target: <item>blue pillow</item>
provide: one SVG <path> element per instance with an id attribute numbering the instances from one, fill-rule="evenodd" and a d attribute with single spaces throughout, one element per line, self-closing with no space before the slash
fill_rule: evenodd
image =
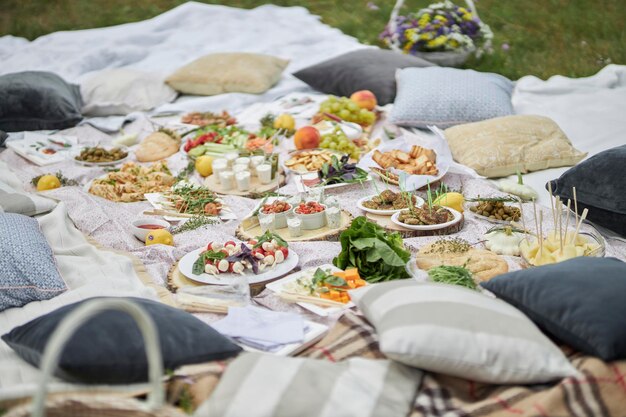
<path id="1" fill-rule="evenodd" d="M 598 357 L 606 361 L 626 359 L 626 263 L 614 258 L 580 257 L 554 264 L 525 269 L 501 275 L 480 284 L 498 297 L 521 310 L 542 329 L 556 338 L 581 352 Z"/>
<path id="2" fill-rule="evenodd" d="M 442 128 L 514 114 L 511 99 L 513 84 L 509 79 L 497 74 L 450 68 L 429 67 L 427 68 L 409 68 L 397 71 L 397 94 L 390 116 L 390 123 L 411 127 L 425 128 L 431 124 Z"/>
<path id="3" fill-rule="evenodd" d="M 0 213 L 0 312 L 6 309 L 20 307 L 34 301 L 40 301 L 50 299 L 64 292 L 68 288 L 58 272 L 53 253 L 45 237 L 40 230 L 38 222 L 34 219 L 20 214 L 10 213 Z"/>

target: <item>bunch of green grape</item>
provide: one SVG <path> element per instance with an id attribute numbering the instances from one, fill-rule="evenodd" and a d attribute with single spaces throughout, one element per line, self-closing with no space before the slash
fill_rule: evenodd
<path id="1" fill-rule="evenodd" d="M 358 160 L 360 153 L 359 148 L 355 145 L 353 141 L 349 139 L 339 127 L 335 127 L 334 131 L 330 133 L 323 135 L 320 143 L 320 147 L 323 148 L 340 151 L 344 154 L 348 154 L 353 159 Z"/>
<path id="2" fill-rule="evenodd" d="M 357 123 L 366 126 L 373 124 L 375 122 L 376 118 L 375 114 L 371 111 L 360 107 L 353 101 L 350 98 L 333 96 L 331 95 L 329 98 L 320 104 L 320 113 L 329 113 L 339 117 L 345 121 Z"/>

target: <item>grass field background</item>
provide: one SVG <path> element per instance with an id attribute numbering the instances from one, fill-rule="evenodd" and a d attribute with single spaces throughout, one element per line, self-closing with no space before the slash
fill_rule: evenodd
<path id="1" fill-rule="evenodd" d="M 545 78 L 555 74 L 577 77 L 591 75 L 609 63 L 626 64 L 626 0 L 528 0 L 524 1 L 502 0 L 475 0 L 481 18 L 494 30 L 494 54 L 467 63 L 467 67 L 483 71 L 497 72 L 514 79 L 530 74 Z M 51 32 L 108 26 L 147 19 L 181 4 L 183 0 L 0 0 L 0 35 L 10 34 L 33 39 Z M 378 35 L 386 25 L 394 0 L 273 0 L 274 4 L 286 6 L 303 6 L 321 17 L 324 22 L 354 36 L 364 43 L 380 45 Z M 205 3 L 251 8 L 267 3 L 260 0 L 205 1 Z M 403 12 L 420 9 L 431 1 L 407 0 Z"/>

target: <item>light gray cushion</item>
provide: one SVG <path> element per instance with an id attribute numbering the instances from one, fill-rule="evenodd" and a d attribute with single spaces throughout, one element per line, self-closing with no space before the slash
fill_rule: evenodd
<path id="1" fill-rule="evenodd" d="M 380 340 L 380 349 L 389 358 L 414 367 L 477 381 L 496 384 L 521 383 L 540 383 L 571 376 L 576 376 L 577 372 L 564 355 L 523 313 L 507 303 L 471 290 L 452 285 L 425 283 L 418 283 L 412 279 L 367 286 L 350 292 L 351 297 L 376 329 Z"/>
<path id="2" fill-rule="evenodd" d="M 513 114 L 511 99 L 513 83 L 502 75 L 450 68 L 431 67 L 427 68 L 406 68 L 396 72 L 397 90 L 396 98 L 390 116 L 390 122 L 398 125 L 422 128 L 433 125 L 443 128 Z"/>
<path id="3" fill-rule="evenodd" d="M 137 111 L 148 111 L 160 105 L 170 102 L 176 98 L 177 92 L 164 83 L 164 79 L 155 74 L 124 68 L 100 71 L 85 80 L 81 85 L 81 93 L 83 97 L 84 105 L 82 111 L 85 115 L 94 116 L 125 115 Z"/>
<path id="4" fill-rule="evenodd" d="M 0 213 L 0 277 L 0 311 L 10 308 L 21 307 L 31 302 L 50 299 L 65 291 L 67 287 L 58 271 L 52 251 L 44 236 L 40 231 L 38 222 L 34 219 L 19 214 L 9 213 Z"/>
<path id="5" fill-rule="evenodd" d="M 56 201 L 35 194 L 23 191 L 18 178 L 9 170 L 8 165 L 4 162 L 0 160 L 0 212 L 15 213 L 31 216 L 47 212 L 53 209 L 56 205 Z"/>

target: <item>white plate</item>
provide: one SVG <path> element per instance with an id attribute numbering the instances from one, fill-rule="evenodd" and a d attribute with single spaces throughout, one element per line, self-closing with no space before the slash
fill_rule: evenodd
<path id="1" fill-rule="evenodd" d="M 297 154 L 309 151 L 326 151 L 330 153 L 335 154 L 338 158 L 344 154 L 335 150 L 320 148 L 315 148 L 313 149 L 308 149 L 296 150 L 289 152 L 286 158 L 281 165 L 285 173 L 292 173 L 296 175 L 301 175 L 309 173 L 317 173 L 317 171 L 296 171 L 289 168 L 285 163 L 287 161 Z"/>
<path id="2" fill-rule="evenodd" d="M 285 284 L 291 283 L 307 273 L 314 273 L 319 268 L 333 272 L 342 271 L 342 270 L 330 264 L 326 264 L 317 267 L 311 268 L 297 272 L 279 280 L 269 283 L 265 287 L 275 293 L 279 293 L 283 291 Z M 295 303 L 300 306 L 320 316 L 324 317 L 344 310 L 355 306 L 351 300 L 348 304 L 347 302 L 344 307 L 325 307 L 310 303 L 302 302 Z"/>
<path id="3" fill-rule="evenodd" d="M 11 149 L 19 155 L 33 163 L 39 166 L 44 166 L 65 161 L 71 152 L 76 146 L 77 142 L 77 138 L 73 136 L 68 136 L 56 135 L 33 132 L 24 132 L 24 137 L 20 140 L 6 142 L 6 146 Z M 55 154 L 46 154 L 41 151 L 46 148 L 54 150 Z M 51 141 L 64 143 L 70 146 L 60 146 Z"/>
<path id="4" fill-rule="evenodd" d="M 149 203 L 156 209 L 163 210 L 169 210 L 168 208 L 163 206 L 164 199 L 161 193 L 145 193 L 144 196 Z M 219 216 L 220 219 L 226 221 L 231 220 L 235 220 L 238 218 L 231 210 L 228 206 L 223 205 L 222 209 Z M 169 216 L 164 216 L 164 219 L 170 221 L 179 221 L 188 219 L 187 217 Z"/>
<path id="5" fill-rule="evenodd" d="M 181 273 L 188 278 L 201 283 L 210 284 L 224 284 L 239 274 L 223 273 L 216 276 L 204 273 L 200 275 L 193 274 L 193 265 L 198 258 L 201 252 L 205 251 L 206 247 L 203 247 L 188 253 L 180 259 L 178 266 Z M 285 275 L 296 267 L 299 259 L 297 254 L 291 249 L 289 249 L 289 254 L 283 263 L 278 264 L 274 267 L 266 270 L 259 274 L 254 274 L 251 270 L 247 270 L 245 275 L 248 279 L 249 284 L 254 284 L 264 282 Z"/>
<path id="6" fill-rule="evenodd" d="M 442 229 L 455 224 L 460 221 L 462 217 L 461 213 L 451 208 L 446 207 L 449 211 L 453 213 L 454 217 L 451 221 L 445 223 L 434 225 L 408 225 L 401 222 L 398 219 L 400 212 L 398 212 L 392 215 L 391 220 L 395 224 L 408 229 L 413 230 L 419 230 L 423 231 L 434 230 Z"/>
<path id="7" fill-rule="evenodd" d="M 368 208 L 363 205 L 364 202 L 370 200 L 379 194 L 375 194 L 370 196 L 364 197 L 357 201 L 357 207 L 362 210 L 369 213 L 377 215 L 390 216 L 404 209 L 379 210 Z M 416 200 L 415 207 L 419 207 L 424 204 L 425 201 L 419 196 L 415 196 Z"/>
<path id="8" fill-rule="evenodd" d="M 130 156 L 131 152 L 127 147 L 123 146 L 99 146 L 104 149 L 109 150 L 114 148 L 118 148 L 127 153 L 126 157 L 119 160 L 107 162 L 90 162 L 77 160 L 76 157 L 80 154 L 83 149 L 91 147 L 92 146 L 87 146 L 71 154 L 71 159 L 76 163 L 80 165 L 87 166 L 101 166 L 105 167 L 110 166 L 114 166 L 122 163 L 128 160 Z"/>
<path id="9" fill-rule="evenodd" d="M 317 172 L 306 174 L 298 175 L 295 179 L 297 190 L 300 192 L 306 192 L 311 188 L 304 184 L 302 180 L 308 179 L 312 179 L 317 178 Z M 321 187 L 315 187 L 313 188 L 331 189 L 343 187 L 348 186 L 362 185 L 367 182 L 371 181 L 372 179 L 371 175 L 368 174 L 367 178 L 360 183 L 356 182 L 350 183 L 341 183 L 328 185 Z"/>

